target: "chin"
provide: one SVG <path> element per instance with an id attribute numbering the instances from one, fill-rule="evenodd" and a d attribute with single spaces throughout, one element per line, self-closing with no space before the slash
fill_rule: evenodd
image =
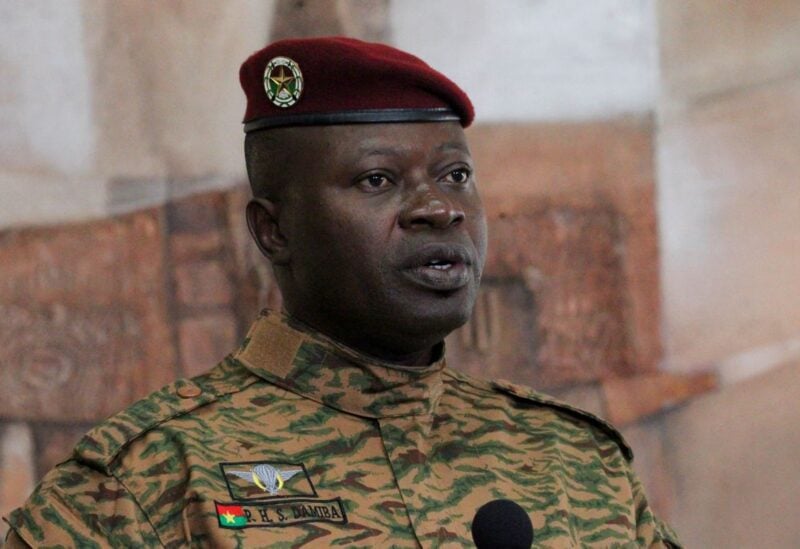
<path id="1" fill-rule="evenodd" d="M 462 295 L 460 299 L 452 299 L 457 296 L 442 297 L 438 299 L 417 301 L 413 309 L 400 316 L 408 318 L 411 333 L 417 333 L 421 336 L 427 335 L 434 336 L 437 340 L 442 339 L 450 333 L 466 324 L 471 315 L 475 299 L 471 294 L 468 298 Z"/>

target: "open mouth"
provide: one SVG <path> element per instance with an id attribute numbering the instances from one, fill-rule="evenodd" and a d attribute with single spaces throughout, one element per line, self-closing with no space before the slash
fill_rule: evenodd
<path id="1" fill-rule="evenodd" d="M 445 271 L 453 267 L 454 263 L 446 260 L 440 259 L 435 259 L 426 263 L 425 267 L 432 268 L 438 270 Z"/>
<path id="2" fill-rule="evenodd" d="M 451 291 L 459 289 L 469 284 L 472 277 L 471 262 L 471 256 L 468 249 L 462 245 L 434 244 L 423 247 L 409 258 L 402 272 L 415 285 L 428 289 L 442 291 Z"/>

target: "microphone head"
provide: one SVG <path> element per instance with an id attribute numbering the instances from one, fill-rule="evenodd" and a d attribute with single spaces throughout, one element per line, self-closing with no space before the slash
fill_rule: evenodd
<path id="1" fill-rule="evenodd" d="M 478 549 L 530 549 L 533 541 L 533 529 L 531 521 L 525 510 L 515 502 L 504 499 L 498 499 L 488 502 L 479 508 L 472 522 L 471 528 L 473 539 Z"/>

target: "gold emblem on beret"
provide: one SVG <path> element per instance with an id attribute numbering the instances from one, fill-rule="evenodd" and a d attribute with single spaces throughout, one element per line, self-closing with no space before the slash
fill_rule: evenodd
<path id="1" fill-rule="evenodd" d="M 297 63 L 290 58 L 279 56 L 270 60 L 266 67 L 264 74 L 264 85 L 266 93 L 271 102 L 278 107 L 285 108 L 290 107 L 297 103 L 301 95 L 303 88 L 303 79 L 302 74 Z"/>

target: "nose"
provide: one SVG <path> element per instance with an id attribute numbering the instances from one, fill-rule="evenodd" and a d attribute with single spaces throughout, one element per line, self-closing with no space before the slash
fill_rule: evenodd
<path id="1" fill-rule="evenodd" d="M 455 201 L 444 192 L 435 184 L 420 184 L 410 193 L 411 195 L 406 202 L 399 218 L 399 223 L 402 228 L 412 230 L 433 228 L 438 229 L 444 229 L 462 222 L 465 216 L 463 209 L 459 203 Z"/>

